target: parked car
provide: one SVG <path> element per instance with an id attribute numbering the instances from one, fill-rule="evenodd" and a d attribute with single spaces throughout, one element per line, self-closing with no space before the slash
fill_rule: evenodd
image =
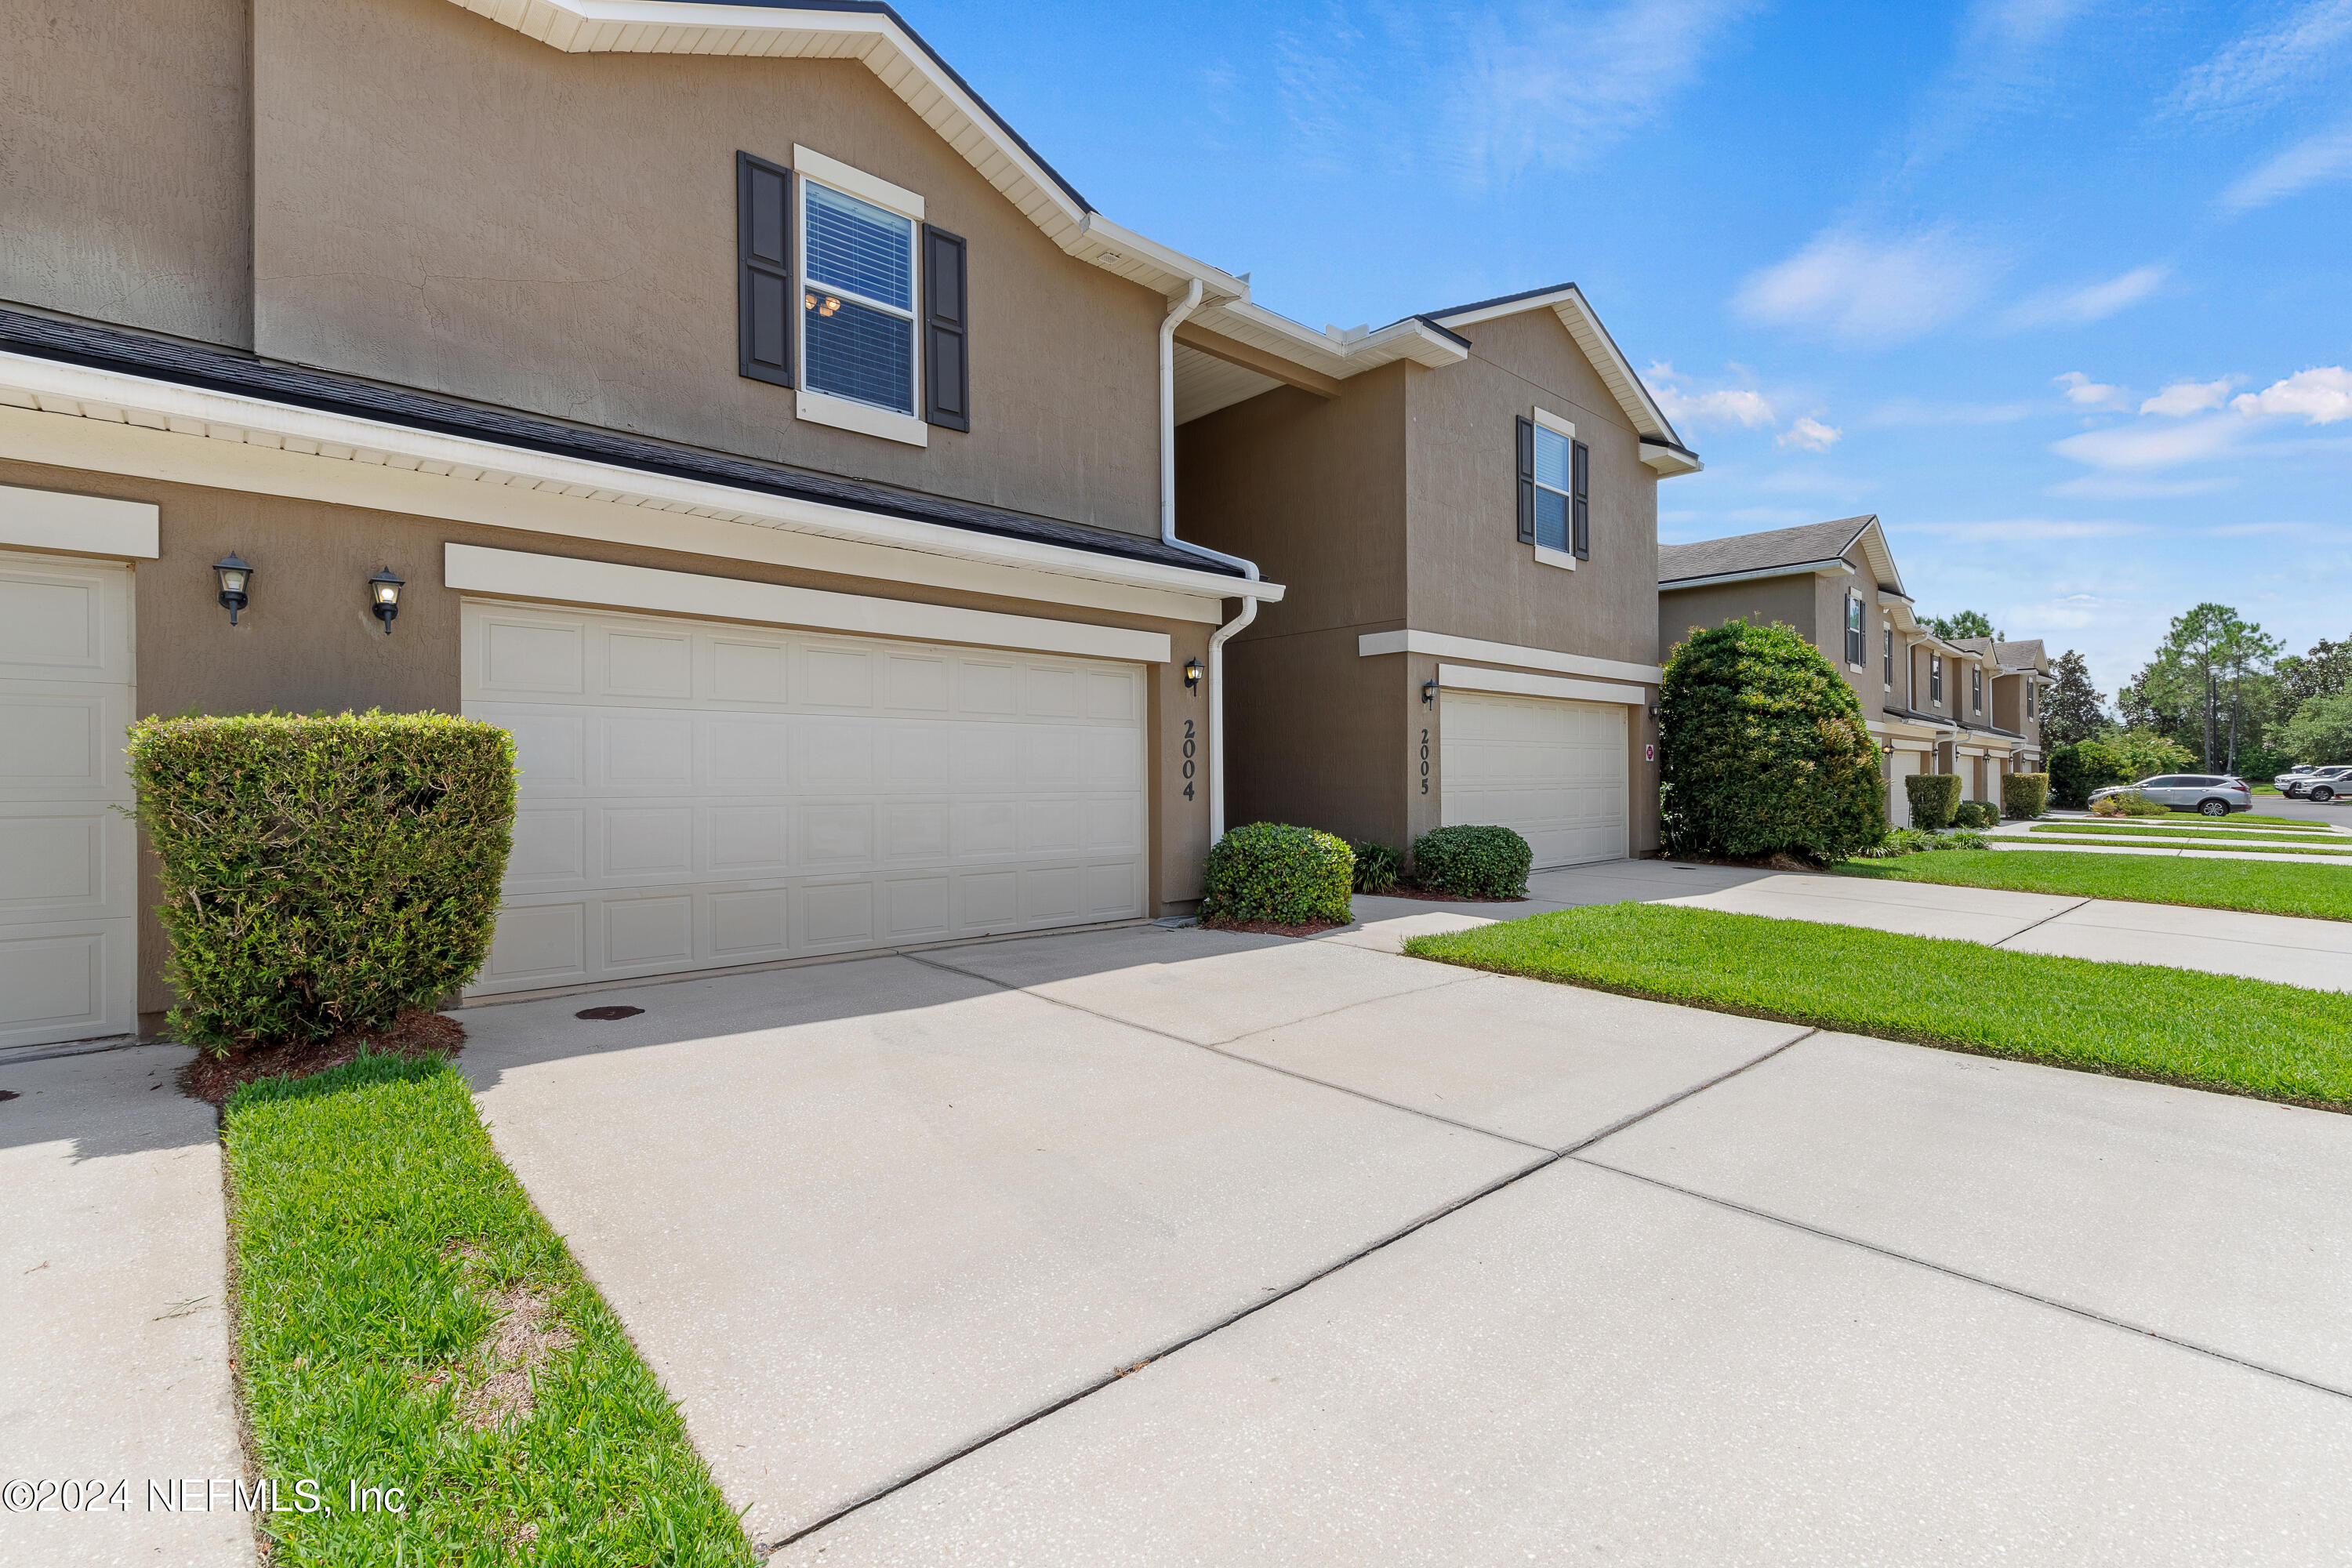
<path id="1" fill-rule="evenodd" d="M 2245 781 L 2227 775 L 2185 774 L 2158 775 L 2132 784 L 2111 786 L 2092 793 L 2092 800 L 2129 794 L 2142 795 L 2153 802 L 2176 810 L 2196 811 L 2211 817 L 2252 810 L 2252 793 Z"/>
<path id="2" fill-rule="evenodd" d="M 2299 768 L 2273 781 L 2282 795 L 2289 798 L 2305 798 L 2323 803 L 2352 792 L 2352 764 Z"/>

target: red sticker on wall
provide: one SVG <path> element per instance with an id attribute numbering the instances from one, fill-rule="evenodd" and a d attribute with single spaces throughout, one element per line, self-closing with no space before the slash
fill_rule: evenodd
<path id="1" fill-rule="evenodd" d="M 1656 759 L 1656 748 L 1654 743 L 1645 743 L 1644 750 L 1644 761 L 1650 763 L 1654 763 Z"/>

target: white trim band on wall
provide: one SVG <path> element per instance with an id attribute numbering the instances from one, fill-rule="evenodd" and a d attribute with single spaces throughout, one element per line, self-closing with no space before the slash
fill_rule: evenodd
<path id="1" fill-rule="evenodd" d="M 477 546 L 446 543 L 444 581 L 453 591 L 885 637 L 1163 664 L 1172 658 L 1168 634 L 1062 621 Z"/>
<path id="2" fill-rule="evenodd" d="M 0 485 L 0 544 L 30 549 L 141 559 L 157 559 L 160 553 L 160 508 L 153 504 Z"/>
<path id="3" fill-rule="evenodd" d="M 1517 645 L 1510 645 L 1415 630 L 1360 634 L 1359 640 L 1360 657 L 1370 658 L 1397 653 L 1412 653 L 1469 659 L 1546 671 L 1655 684 L 1663 679 L 1658 667 L 1592 658 Z"/>
<path id="4" fill-rule="evenodd" d="M 1440 664 L 1437 678 L 1442 688 L 1563 700 L 1606 702 L 1643 707 L 1649 699 L 1642 688 L 1529 674 L 1518 671 Z"/>

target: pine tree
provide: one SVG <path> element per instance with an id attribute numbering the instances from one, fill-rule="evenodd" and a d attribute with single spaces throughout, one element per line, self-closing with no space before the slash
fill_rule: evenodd
<path id="1" fill-rule="evenodd" d="M 2072 648 L 2053 662 L 2053 683 L 2045 693 L 2041 720 L 2042 741 L 2045 752 L 2055 745 L 2082 742 L 2112 728 L 2103 694 L 2095 689 L 2084 657 Z"/>

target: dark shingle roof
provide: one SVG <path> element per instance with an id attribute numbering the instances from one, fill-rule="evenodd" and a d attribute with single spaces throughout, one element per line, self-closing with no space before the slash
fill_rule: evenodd
<path id="1" fill-rule="evenodd" d="M 1658 574 L 1661 584 L 1731 574 L 1765 571 L 1838 559 L 1874 519 L 1866 515 L 1722 539 L 1659 547 Z"/>
<path id="2" fill-rule="evenodd" d="M 1157 538 L 1012 512 L 956 500 L 827 475 L 762 460 L 725 455 L 264 359 L 236 351 L 0 309 L 0 350 L 355 416 L 533 451 L 985 533 L 1221 574 L 1241 576 L 1239 571 L 1169 547 Z"/>
<path id="3" fill-rule="evenodd" d="M 2000 642 L 1994 645 L 1995 660 L 2004 669 L 2027 669 L 2038 668 L 2045 658 L 2044 640 L 2036 638 Z"/>

